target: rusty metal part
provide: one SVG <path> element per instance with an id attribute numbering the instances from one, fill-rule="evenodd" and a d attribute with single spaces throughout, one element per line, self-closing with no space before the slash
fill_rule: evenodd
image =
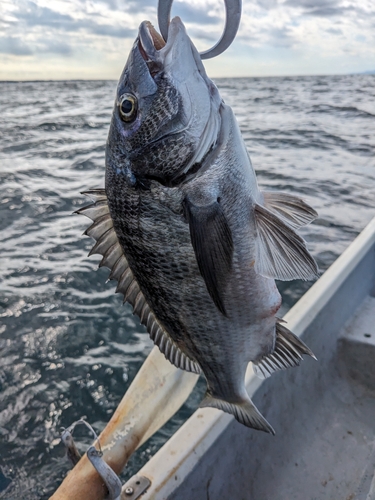
<path id="1" fill-rule="evenodd" d="M 122 493 L 121 500 L 136 500 L 142 495 L 144 494 L 151 484 L 151 481 L 146 476 L 136 475 L 131 478 L 125 484 L 122 489 Z"/>
<path id="2" fill-rule="evenodd" d="M 74 467 L 79 461 L 81 457 L 81 456 L 76 446 L 71 432 L 69 428 L 64 430 L 62 434 L 61 439 L 66 448 L 67 453 L 67 457 L 71 462 L 73 466 Z"/>

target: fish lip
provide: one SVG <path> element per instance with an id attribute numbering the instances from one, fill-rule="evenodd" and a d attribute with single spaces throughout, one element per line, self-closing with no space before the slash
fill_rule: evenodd
<path id="1" fill-rule="evenodd" d="M 180 18 L 176 15 L 171 21 L 168 28 L 168 39 L 166 43 L 163 38 L 149 21 L 143 21 L 139 27 L 138 40 L 138 46 L 143 57 L 148 63 L 152 62 L 162 64 L 166 56 L 172 48 L 178 36 L 182 29 L 184 30 L 184 26 Z"/>

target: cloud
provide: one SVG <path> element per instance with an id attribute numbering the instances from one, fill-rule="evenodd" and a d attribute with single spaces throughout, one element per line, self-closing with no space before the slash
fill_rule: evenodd
<path id="1" fill-rule="evenodd" d="M 114 26 L 106 24 L 98 24 L 91 21 L 85 21 L 75 22 L 71 29 L 72 30 L 78 30 L 83 29 L 90 33 L 103 36 L 108 36 L 118 38 L 135 38 L 137 31 L 136 29 L 132 29 L 126 28 L 119 26 Z"/>
<path id="2" fill-rule="evenodd" d="M 37 5 L 33 2 L 24 2 L 25 9 L 19 10 L 16 15 L 17 17 L 17 21 L 22 23 L 24 21 L 26 25 L 31 27 L 34 26 L 64 27 L 69 27 L 74 22 L 73 18 L 69 15 L 60 13 L 54 10 L 45 7 L 41 7 Z"/>
<path id="3" fill-rule="evenodd" d="M 148 8 L 156 8 L 156 2 L 153 0 L 99 0 L 99 2 L 109 7 L 112 11 L 129 12 L 133 13 L 135 12 L 139 12 Z"/>
<path id="4" fill-rule="evenodd" d="M 29 44 L 16 37 L 0 37 L 0 53 L 19 56 L 29 56 L 34 54 L 43 53 L 49 54 L 49 53 L 67 56 L 72 53 L 72 47 L 67 43 L 63 41 L 53 40 L 48 40 L 46 41 L 42 39 L 34 40 L 33 44 Z"/>
<path id="5" fill-rule="evenodd" d="M 6 36 L 4 37 L 0 37 L 0 53 L 9 54 L 17 56 L 24 56 L 31 55 L 32 51 L 28 45 L 24 43 L 21 39 L 17 37 Z"/>
<path id="6" fill-rule="evenodd" d="M 295 7 L 300 7 L 305 9 L 326 8 L 331 8 L 337 6 L 342 3 L 341 0 L 288 0 L 283 4 Z"/>
<path id="7" fill-rule="evenodd" d="M 35 48 L 37 53 L 47 53 L 58 54 L 64 56 L 68 56 L 72 54 L 73 50 L 70 44 L 63 41 L 51 40 L 46 41 L 48 42 L 43 42 Z"/>
<path id="8" fill-rule="evenodd" d="M 325 17 L 338 17 L 342 16 L 347 15 L 348 12 L 354 12 L 354 11 L 358 13 L 362 12 L 362 8 L 358 5 L 344 5 L 344 2 L 341 0 L 287 0 L 284 5 L 298 9 L 302 9 L 304 15 L 310 16 Z"/>
<path id="9" fill-rule="evenodd" d="M 187 2 L 176 4 L 176 14 L 178 14 L 185 23 L 191 23 L 203 25 L 217 24 L 221 19 L 214 13 L 210 13 L 204 5 L 192 5 Z"/>
<path id="10" fill-rule="evenodd" d="M 142 20 L 147 19 L 156 24 L 157 0 L 0 0 L 0 53 L 4 54 L 0 62 L 0 73 L 4 75 L 5 62 L 11 60 L 15 69 L 19 61 L 34 63 L 33 76 L 43 61 L 44 68 L 67 68 L 67 74 L 71 75 L 71 68 L 81 68 L 88 75 L 95 71 L 104 77 L 116 75 L 123 64 Z M 375 60 L 375 0 L 244 0 L 241 27 L 233 48 L 235 58 L 240 53 L 249 60 L 263 59 L 274 60 L 277 67 L 281 59 L 289 58 L 291 68 L 298 58 L 305 62 L 310 72 L 320 60 L 348 60 L 349 56 L 367 62 L 363 70 L 368 69 L 368 61 Z M 186 24 L 189 33 L 200 50 L 213 45 L 220 37 L 224 22 L 224 0 L 173 0 L 172 16 L 179 15 Z M 228 71 L 223 65 L 223 73 Z M 218 58 L 217 67 L 221 64 Z"/>
<path id="11" fill-rule="evenodd" d="M 83 30 L 96 35 L 108 36 L 121 38 L 134 37 L 135 30 L 116 25 L 106 24 L 99 22 L 92 16 L 80 18 L 75 18 L 70 15 L 61 13 L 46 7 L 41 7 L 30 1 L 26 3 L 26 9 L 20 11 L 16 13 L 16 20 L 12 23 L 18 25 L 23 25 L 27 27 L 33 27 L 44 26 L 48 27 L 52 30 L 57 29 L 67 32 L 71 32 Z"/>

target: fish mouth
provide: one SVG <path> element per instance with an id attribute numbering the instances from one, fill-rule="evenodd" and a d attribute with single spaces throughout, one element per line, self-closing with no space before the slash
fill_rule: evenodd
<path id="1" fill-rule="evenodd" d="M 148 66 L 152 76 L 161 71 L 165 65 L 167 61 L 176 56 L 178 57 L 180 51 L 178 49 L 179 41 L 183 43 L 184 36 L 188 39 L 183 23 L 179 17 L 175 17 L 170 22 L 168 30 L 168 40 L 166 43 L 162 36 L 154 27 L 151 22 L 147 21 L 142 22 L 139 28 L 138 41 L 138 47 L 141 54 Z"/>
<path id="2" fill-rule="evenodd" d="M 161 50 L 161 49 L 167 45 L 163 38 L 154 27 L 150 21 L 143 21 L 139 29 L 139 48 L 143 56 L 146 61 L 151 57 L 155 56 L 157 51 Z"/>

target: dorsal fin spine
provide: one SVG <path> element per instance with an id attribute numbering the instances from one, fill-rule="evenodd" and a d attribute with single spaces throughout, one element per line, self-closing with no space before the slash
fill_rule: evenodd
<path id="1" fill-rule="evenodd" d="M 113 227 L 113 225 L 111 217 L 109 213 L 103 215 L 94 221 L 92 225 L 83 233 L 88 236 L 92 237 L 97 240 L 102 234 L 112 227 Z M 99 236 L 95 236 L 96 233 Z"/>
<path id="2" fill-rule="evenodd" d="M 133 306 L 135 299 L 136 295 L 138 294 L 138 290 L 139 290 L 138 284 L 134 278 L 133 279 L 131 283 L 125 292 L 123 301 L 124 303 L 127 301 L 131 303 Z"/>
<path id="3" fill-rule="evenodd" d="M 165 356 L 177 367 L 196 373 L 201 371 L 199 365 L 182 352 L 158 322 L 146 300 L 131 270 L 117 237 L 109 210 L 105 189 L 94 189 L 83 193 L 94 199 L 94 203 L 80 209 L 75 212 L 89 217 L 93 222 L 84 234 L 93 238 L 96 242 L 89 255 L 96 253 L 103 255 L 98 267 L 107 266 L 110 270 L 109 279 L 114 279 L 118 281 L 116 293 L 121 292 L 124 296 L 124 302 L 128 301 L 133 307 L 133 312 L 140 317 L 142 324 L 146 325 L 151 338 Z"/>
<path id="4" fill-rule="evenodd" d="M 90 256 L 94 254 L 99 254 L 103 255 L 103 251 L 104 251 L 109 247 L 107 246 L 111 246 L 116 243 L 117 238 L 113 228 L 110 228 L 99 238 L 94 246 L 89 253 L 89 257 Z"/>
<path id="5" fill-rule="evenodd" d="M 122 274 L 118 281 L 118 282 L 115 293 L 121 293 L 125 294 L 126 291 L 130 285 L 133 279 L 133 275 L 130 269 L 131 268 L 127 268 Z"/>
<path id="6" fill-rule="evenodd" d="M 113 267 L 109 276 L 109 279 L 114 279 L 118 281 L 119 281 L 120 278 L 124 268 L 126 268 L 127 264 L 125 257 L 121 255 Z"/>
<path id="7" fill-rule="evenodd" d="M 94 221 L 103 215 L 109 213 L 109 210 L 107 202 L 102 201 L 100 202 L 94 203 L 85 207 L 81 208 L 74 212 L 76 214 L 83 215 L 89 218 L 93 221 Z"/>
<path id="8" fill-rule="evenodd" d="M 145 301 L 142 308 L 140 315 L 141 322 L 142 324 L 146 324 L 147 320 L 150 310 L 150 309 L 146 301 Z"/>
<path id="9" fill-rule="evenodd" d="M 139 291 L 135 299 L 133 309 L 133 314 L 137 314 L 140 318 L 142 310 L 144 302 L 144 298 L 142 293 L 143 292 Z"/>
<path id="10" fill-rule="evenodd" d="M 103 258 L 99 264 L 99 268 L 104 266 L 109 268 L 111 270 L 114 264 L 118 260 L 122 253 L 122 250 L 120 246 L 116 243 L 115 243 L 107 249 L 108 250 L 104 253 Z"/>

